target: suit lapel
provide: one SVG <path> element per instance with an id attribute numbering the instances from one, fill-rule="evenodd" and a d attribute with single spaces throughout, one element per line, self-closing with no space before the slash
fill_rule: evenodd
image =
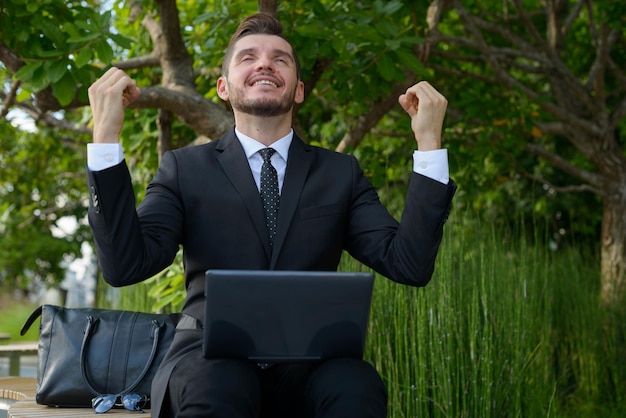
<path id="1" fill-rule="evenodd" d="M 294 135 L 290 148 L 283 186 L 281 191 L 277 233 L 275 240 L 270 263 L 270 269 L 275 268 L 276 263 L 286 236 L 289 227 L 295 214 L 296 209 L 313 159 L 313 154 L 310 147 L 303 142 L 300 138 Z"/>
<path id="2" fill-rule="evenodd" d="M 266 255 L 269 259 L 271 251 L 269 241 L 262 202 L 243 149 L 233 130 L 222 137 L 216 148 L 219 153 L 217 159 L 225 173 L 244 202 L 251 217 L 257 233 L 262 242 L 265 249 Z"/>

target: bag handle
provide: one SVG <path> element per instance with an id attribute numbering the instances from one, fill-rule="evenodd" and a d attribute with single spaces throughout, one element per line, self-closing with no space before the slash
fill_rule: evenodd
<path id="1" fill-rule="evenodd" d="M 20 332 L 21 337 L 22 335 L 23 337 L 30 328 L 36 319 L 42 314 L 43 306 L 39 306 L 32 312 L 26 320 Z"/>
<path id="2" fill-rule="evenodd" d="M 92 333 L 94 332 L 99 319 L 92 316 L 88 316 L 80 353 L 80 361 L 81 373 L 84 381 L 87 386 L 94 395 L 101 395 L 92 385 L 89 381 L 86 369 L 86 359 L 87 347 Z M 153 330 L 153 343 L 150 355 L 146 364 L 137 379 L 129 386 L 117 395 L 124 395 L 129 393 L 140 383 L 147 373 L 154 360 L 157 350 L 160 332 L 163 324 L 155 319 L 152 320 Z"/>

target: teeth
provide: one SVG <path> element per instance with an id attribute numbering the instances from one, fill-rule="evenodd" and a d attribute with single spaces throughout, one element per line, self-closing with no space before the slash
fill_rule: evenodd
<path id="1" fill-rule="evenodd" d="M 254 86 L 261 85 L 269 85 L 275 87 L 277 87 L 278 86 L 274 83 L 268 80 L 259 80 L 253 84 Z"/>

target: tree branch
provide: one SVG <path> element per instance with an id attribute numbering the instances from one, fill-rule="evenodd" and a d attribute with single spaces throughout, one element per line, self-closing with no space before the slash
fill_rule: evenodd
<path id="1" fill-rule="evenodd" d="M 21 84 L 21 80 L 16 80 L 12 83 L 11 88 L 9 93 L 3 101 L 2 106 L 0 109 L 0 117 L 5 118 L 9 111 L 12 106 L 14 105 L 17 93 L 17 89 L 18 90 Z"/>
<path id="2" fill-rule="evenodd" d="M 160 59 L 156 53 L 152 52 L 151 54 L 139 57 L 135 57 L 124 61 L 117 62 L 113 64 L 116 67 L 126 71 L 127 70 L 145 68 L 152 67 L 156 67 L 160 65 Z"/>
<path id="3" fill-rule="evenodd" d="M 486 42 L 478 27 L 478 21 L 482 25 L 484 24 L 482 20 L 475 16 L 470 15 L 458 1 L 457 4 L 457 9 L 464 23 L 466 28 L 475 41 L 476 47 L 486 62 L 494 72 L 498 80 L 503 84 L 512 89 L 517 89 L 521 91 L 532 100 L 537 100 L 540 94 L 524 84 L 507 72 L 492 53 L 491 49 Z M 564 108 L 552 102 L 544 101 L 539 101 L 538 104 L 544 110 L 558 119 L 568 123 L 573 129 L 585 132 L 587 136 L 597 138 L 601 137 L 603 133 L 598 125 L 575 114 L 568 111 Z M 561 80 L 566 81 L 573 77 L 567 68 L 563 69 L 563 64 L 554 57 L 556 67 Z M 545 74 L 550 79 L 555 78 L 554 73 L 554 68 L 545 68 Z M 588 98 L 587 92 L 583 88 L 582 94 L 584 94 L 576 100 L 582 100 Z M 572 83 L 580 88 L 580 84 Z M 567 86 L 572 87 L 571 81 Z M 567 89 L 560 89 L 564 91 L 570 91 Z M 585 144 L 578 144 L 582 147 Z"/>
<path id="4" fill-rule="evenodd" d="M 163 109 L 159 109 L 157 121 L 158 130 L 159 130 L 157 146 L 158 155 L 159 163 L 160 163 L 162 157 L 165 152 L 171 149 L 172 129 L 172 112 Z"/>
<path id="5" fill-rule="evenodd" d="M 336 148 L 336 152 L 343 152 L 349 147 L 356 147 L 367 133 L 378 123 L 381 118 L 397 105 L 399 96 L 405 93 L 407 89 L 413 85 L 414 74 L 407 71 L 405 73 L 405 81 L 400 83 L 396 83 L 393 90 L 386 98 L 377 100 L 369 109 L 366 113 L 360 116 L 353 127 L 345 134 Z M 450 0 L 433 0 L 429 6 L 426 18 L 427 28 L 427 32 L 426 41 L 416 47 L 414 51 L 423 63 L 428 60 L 432 47 L 441 40 L 438 27 L 444 8 L 449 5 Z"/>
<path id="6" fill-rule="evenodd" d="M 609 118 L 608 127 L 611 131 L 616 131 L 617 127 L 622 121 L 626 116 L 626 96 L 624 96 L 615 107 L 612 113 Z"/>
<path id="7" fill-rule="evenodd" d="M 0 39 L 0 61 L 5 65 L 7 69 L 13 73 L 17 72 L 24 64 L 24 61 L 13 51 Z"/>
<path id="8" fill-rule="evenodd" d="M 44 111 L 53 111 L 60 110 L 64 108 L 73 108 L 82 105 L 82 104 L 76 101 L 72 102 L 69 106 L 62 107 L 54 96 L 50 87 L 49 87 L 35 94 L 37 108 L 38 106 Z M 15 73 L 24 65 L 24 61 L 4 43 L 0 39 L 0 60 L 10 72 Z"/>
<path id="9" fill-rule="evenodd" d="M 195 87 L 193 67 L 193 60 L 186 47 L 182 38 L 180 27 L 179 12 L 175 0 L 156 0 L 159 17 L 159 22 L 155 21 L 149 14 L 142 21 L 143 26 L 148 30 L 154 45 L 154 52 L 159 58 L 163 70 L 162 83 L 164 87 L 188 92 L 195 91 Z"/>
<path id="10" fill-rule="evenodd" d="M 545 185 L 556 192 L 563 193 L 574 193 L 590 192 L 596 194 L 600 196 L 605 196 L 606 194 L 603 190 L 599 189 L 587 184 L 575 185 L 563 186 L 559 186 L 555 185 L 544 178 L 535 175 L 527 172 L 520 173 L 525 177 Z"/>
<path id="11" fill-rule="evenodd" d="M 23 102 L 15 102 L 14 107 L 24 112 L 25 113 L 38 124 L 42 124 L 46 127 L 70 131 L 79 134 L 92 135 L 92 130 L 81 125 L 75 124 L 62 119 L 57 119 L 39 108 Z M 8 98 L 4 92 L 0 91 L 0 99 L 4 101 Z"/>
<path id="12" fill-rule="evenodd" d="M 278 9 L 277 0 L 258 0 L 258 11 L 261 13 L 265 13 L 270 15 L 276 18 L 278 18 L 278 14 L 277 7 Z"/>
<path id="13" fill-rule="evenodd" d="M 549 162 L 549 163 L 563 171 L 582 180 L 598 189 L 603 189 L 603 177 L 595 173 L 583 169 L 572 164 L 560 156 L 551 152 L 540 146 L 531 142 L 527 142 L 525 145 L 525 149 Z"/>
<path id="14" fill-rule="evenodd" d="M 569 31 L 571 27 L 581 12 L 583 7 L 587 0 L 580 0 L 576 5 L 567 18 L 566 18 L 564 23 L 561 28 L 561 33 L 564 38 Z"/>
<path id="15" fill-rule="evenodd" d="M 399 95 L 404 93 L 414 82 L 405 82 L 396 84 L 392 92 L 386 98 L 376 101 L 369 109 L 366 113 L 360 116 L 354 125 L 343 137 L 335 150 L 338 152 L 344 152 L 349 147 L 356 147 L 367 133 L 378 123 L 381 118 L 391 110 L 397 103 Z M 408 76 L 407 79 L 413 79 Z"/>
<path id="16" fill-rule="evenodd" d="M 196 92 L 190 94 L 161 87 L 146 87 L 141 89 L 143 94 L 130 106 L 137 108 L 161 108 L 173 112 L 183 122 L 199 133 L 213 139 L 218 138 L 234 126 L 234 118 L 231 112 L 208 100 Z"/>
<path id="17" fill-rule="evenodd" d="M 603 25 L 600 31 L 596 47 L 596 57 L 589 71 L 588 82 L 588 86 L 596 100 L 595 115 L 599 122 L 603 125 L 607 124 L 606 103 L 605 78 L 606 71 L 611 50 L 619 38 L 619 32 L 615 30 L 609 30 L 607 26 Z"/>
<path id="18" fill-rule="evenodd" d="M 553 55 L 554 50 L 549 47 L 540 34 L 535 26 L 530 19 L 523 6 L 519 0 L 513 0 L 513 3 L 516 9 L 518 16 L 520 16 L 522 22 L 527 31 L 530 35 L 533 41 L 543 49 L 549 54 Z"/>
<path id="19" fill-rule="evenodd" d="M 544 49 L 539 49 L 527 42 L 522 38 L 512 33 L 508 28 L 508 26 L 488 21 L 477 16 L 465 12 L 464 16 L 470 23 L 476 27 L 498 35 L 506 40 L 519 50 L 518 55 L 522 58 L 538 63 L 542 73 L 548 78 L 553 78 L 559 80 L 559 84 L 563 83 L 567 83 L 567 88 L 561 89 L 561 94 L 568 92 L 568 96 L 564 98 L 560 97 L 561 103 L 567 103 L 583 101 L 591 113 L 596 107 L 588 92 L 562 61 L 556 52 L 543 41 L 538 45 Z M 468 39 L 463 42 L 469 47 L 480 50 L 481 43 L 473 43 Z M 490 46 L 486 48 L 489 52 L 502 50 L 502 48 L 497 48 Z M 529 20 L 527 14 L 522 10 L 518 10 L 525 20 Z M 496 62 L 499 62 L 497 54 L 493 53 L 492 55 L 496 58 Z M 532 25 L 532 22 L 524 22 L 525 25 Z M 559 95 L 559 91 L 555 91 L 555 95 Z M 514 47 L 509 50 L 515 50 Z"/>

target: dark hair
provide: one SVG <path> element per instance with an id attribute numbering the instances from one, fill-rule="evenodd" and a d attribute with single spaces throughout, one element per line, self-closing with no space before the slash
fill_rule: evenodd
<path id="1" fill-rule="evenodd" d="M 237 41 L 249 35 L 254 35 L 258 34 L 278 36 L 288 42 L 291 47 L 296 69 L 296 73 L 299 80 L 302 72 L 299 59 L 292 44 L 283 34 L 283 28 L 280 22 L 271 15 L 263 13 L 258 13 L 246 17 L 239 25 L 237 29 L 230 39 L 228 47 L 226 51 L 222 65 L 222 75 L 228 76 L 228 67 L 232 58 L 234 47 Z"/>

